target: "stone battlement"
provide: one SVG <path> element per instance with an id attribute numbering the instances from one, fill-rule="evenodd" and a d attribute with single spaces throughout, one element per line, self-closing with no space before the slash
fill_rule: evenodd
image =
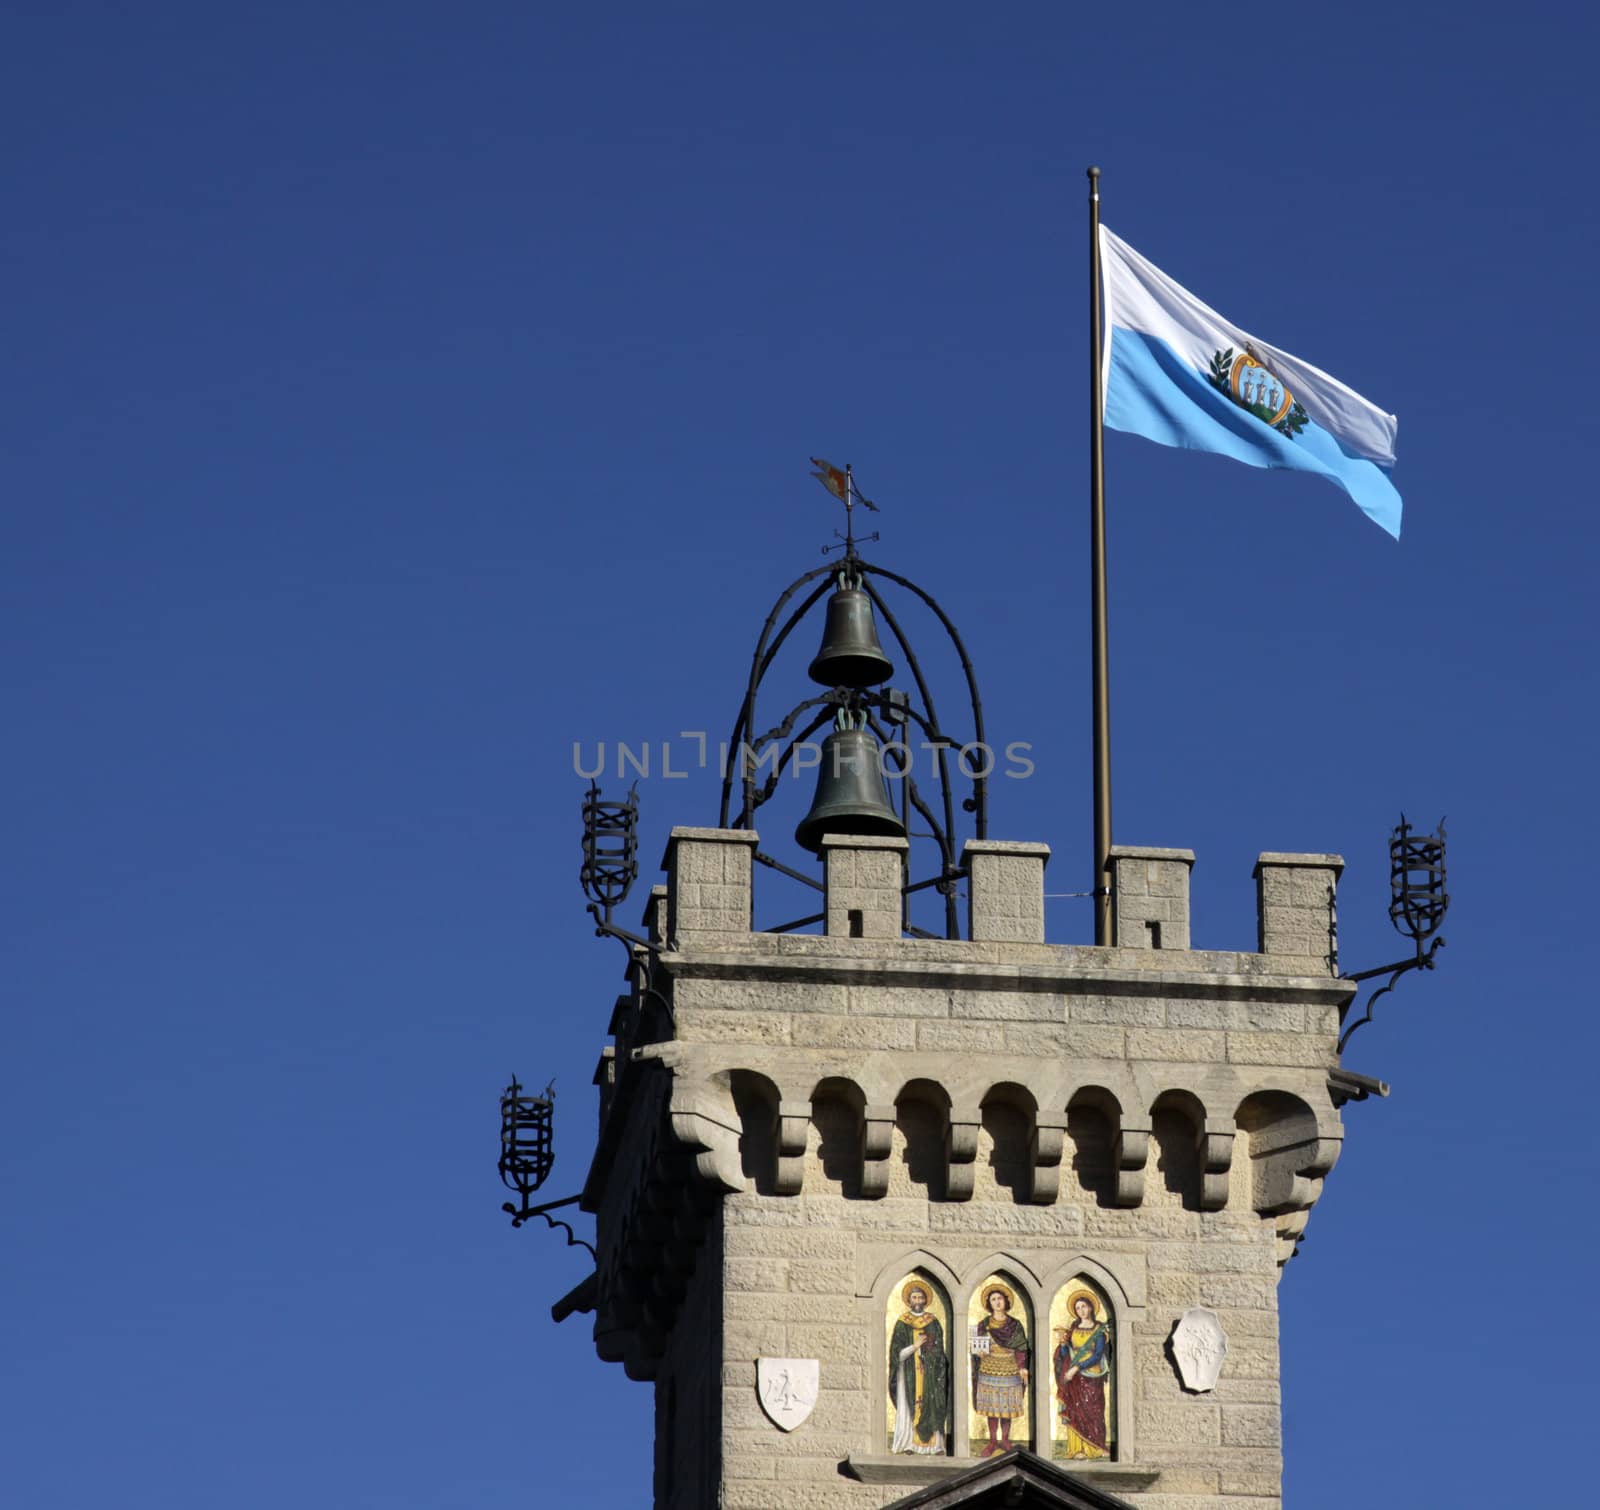
<path id="1" fill-rule="evenodd" d="M 1255 954 L 1202 953 L 1189 965 L 1177 965 L 1171 956 L 1190 954 L 1189 892 L 1192 850 L 1118 846 L 1111 853 L 1115 948 L 1122 968 L 1197 968 L 1211 973 L 1328 976 L 1337 974 L 1336 890 L 1344 862 L 1338 855 L 1263 853 L 1255 866 L 1259 948 Z M 753 857 L 760 838 L 753 831 L 674 827 L 662 863 L 668 874 L 663 938 L 673 949 L 690 950 L 729 945 L 733 936 L 789 938 L 753 933 Z M 967 874 L 969 941 L 905 940 L 925 960 L 935 948 L 953 949 L 975 959 L 978 944 L 1044 945 L 1044 872 L 1051 850 L 1044 844 L 968 840 L 960 858 Z M 902 839 L 829 836 L 823 842 L 826 940 L 901 941 L 901 897 L 909 844 Z M 1107 951 L 1086 946 L 1047 946 L 1104 961 Z"/>

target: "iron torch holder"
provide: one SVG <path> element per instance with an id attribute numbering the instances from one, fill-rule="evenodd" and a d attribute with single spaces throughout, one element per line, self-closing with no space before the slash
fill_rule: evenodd
<path id="1" fill-rule="evenodd" d="M 1412 937 L 1416 954 L 1400 961 L 1340 977 L 1354 983 L 1389 975 L 1388 981 L 1369 996 L 1362 1014 L 1347 1025 L 1336 1043 L 1341 1054 L 1352 1034 L 1371 1019 L 1376 1002 L 1393 990 L 1400 978 L 1410 970 L 1435 968 L 1435 956 L 1446 940 L 1437 934 L 1451 900 L 1445 888 L 1445 824 L 1442 819 L 1435 834 L 1418 835 L 1403 815 L 1390 839 L 1391 883 L 1390 919 L 1396 930 Z"/>

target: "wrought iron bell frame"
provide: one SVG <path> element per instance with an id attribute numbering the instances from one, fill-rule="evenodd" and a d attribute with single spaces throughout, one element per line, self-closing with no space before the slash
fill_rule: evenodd
<path id="1" fill-rule="evenodd" d="M 933 887 L 944 897 L 945 937 L 960 938 L 956 885 L 964 875 L 956 847 L 957 792 L 950 754 L 968 744 L 987 747 L 982 703 L 970 657 L 958 629 L 933 595 L 906 577 L 859 557 L 850 539 L 842 558 L 802 574 L 779 595 L 763 626 L 753 654 L 746 687 L 728 744 L 730 754 L 722 785 L 720 827 L 751 829 L 759 808 L 776 792 L 779 780 L 797 748 L 843 710 L 858 717 L 883 746 L 895 746 L 888 728 L 913 722 L 935 748 L 936 789 L 930 802 L 909 770 L 900 776 L 903 814 L 909 836 L 912 809 L 925 821 L 938 853 L 938 871 L 907 884 L 903 929 L 912 936 L 939 937 L 909 922 L 909 895 Z M 796 704 L 780 722 L 756 736 L 758 695 L 769 669 L 794 630 L 836 585 L 861 588 L 898 646 L 915 688 L 915 696 L 887 686 L 827 689 Z M 911 642 L 878 586 L 891 583 L 917 598 L 935 616 L 960 661 L 970 705 L 972 739 L 953 739 L 940 722 L 931 688 Z M 988 764 L 980 774 L 966 776 L 972 790 L 960 802 L 961 811 L 972 815 L 975 839 L 988 837 Z M 759 850 L 754 860 L 820 892 L 822 883 Z M 791 931 L 822 920 L 820 912 L 763 931 Z M 776 746 L 781 750 L 766 780 L 757 779 L 766 751 Z"/>

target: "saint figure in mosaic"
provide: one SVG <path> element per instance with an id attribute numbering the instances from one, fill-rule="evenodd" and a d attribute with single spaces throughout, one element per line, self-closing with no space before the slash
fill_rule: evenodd
<path id="1" fill-rule="evenodd" d="M 935 1295 L 932 1285 L 914 1275 L 900 1289 L 902 1308 L 890 1332 L 888 1356 L 889 1398 L 894 1411 L 890 1450 L 895 1453 L 943 1455 L 950 1402 L 950 1373 L 945 1329 L 934 1309 Z"/>
<path id="2" fill-rule="evenodd" d="M 977 1455 L 986 1457 L 1011 1449 L 1014 1422 L 1020 1420 L 1019 1435 L 1027 1438 L 1028 1385 L 1031 1353 L 1025 1324 L 1015 1313 L 1018 1304 L 1011 1288 L 997 1279 L 988 1280 L 978 1291 L 984 1314 L 972 1327 L 972 1412 L 987 1421 L 988 1439 Z"/>
<path id="3" fill-rule="evenodd" d="M 1111 1326 L 1102 1301 L 1082 1284 L 1068 1287 L 1064 1309 L 1059 1298 L 1053 1310 L 1055 1348 L 1052 1360 L 1056 1397 L 1055 1458 L 1069 1460 L 1100 1459 L 1111 1457 L 1108 1400 L 1112 1371 L 1112 1345 Z"/>

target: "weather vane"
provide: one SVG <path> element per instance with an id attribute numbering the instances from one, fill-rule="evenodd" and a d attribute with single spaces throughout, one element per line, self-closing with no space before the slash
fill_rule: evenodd
<path id="1" fill-rule="evenodd" d="M 812 457 L 810 462 L 820 470 L 810 473 L 835 497 L 846 505 L 847 532 L 842 536 L 835 530 L 835 536 L 845 550 L 847 558 L 854 558 L 856 541 L 853 531 L 853 511 L 858 504 L 871 512 L 879 512 L 878 506 L 867 498 L 855 487 L 852 470 L 848 463 L 843 470 L 820 458 Z M 861 537 L 863 541 L 878 541 L 881 537 L 875 530 L 872 534 Z M 822 547 L 822 553 L 826 555 L 840 548 L 840 544 Z"/>

